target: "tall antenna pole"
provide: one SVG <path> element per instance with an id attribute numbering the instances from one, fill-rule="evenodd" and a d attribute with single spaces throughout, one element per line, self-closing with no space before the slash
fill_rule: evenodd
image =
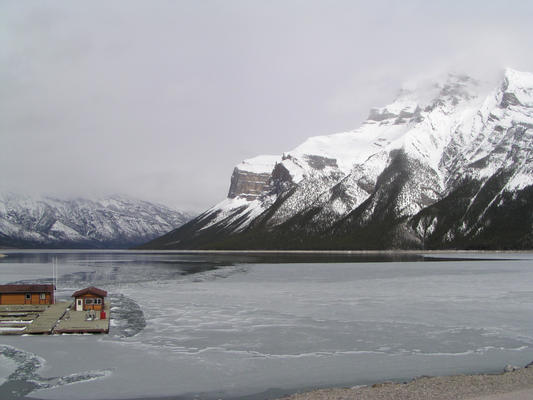
<path id="1" fill-rule="evenodd" d="M 54 285 L 56 288 L 57 290 L 57 257 L 54 257 L 55 274 L 54 275 Z"/>

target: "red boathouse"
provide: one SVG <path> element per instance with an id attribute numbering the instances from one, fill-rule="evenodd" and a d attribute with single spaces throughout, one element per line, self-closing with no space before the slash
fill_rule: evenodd
<path id="1" fill-rule="evenodd" d="M 77 291 L 71 296 L 75 298 L 75 311 L 87 311 L 89 310 L 102 311 L 104 310 L 104 300 L 107 295 L 107 291 L 92 286 L 87 288 Z"/>

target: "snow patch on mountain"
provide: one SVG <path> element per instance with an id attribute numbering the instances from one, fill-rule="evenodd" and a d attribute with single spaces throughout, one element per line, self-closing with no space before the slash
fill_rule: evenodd
<path id="1" fill-rule="evenodd" d="M 245 197 L 240 196 L 235 198 L 228 198 L 219 203 L 198 217 L 198 221 L 206 219 L 210 220 L 200 229 L 203 230 L 223 222 L 226 226 L 234 224 L 236 221 L 244 219 L 235 229 L 235 231 L 239 231 L 246 226 L 247 226 L 250 221 L 261 214 L 265 209 L 264 204 L 257 200 L 248 201 Z"/>
<path id="2" fill-rule="evenodd" d="M 258 174 L 267 173 L 271 173 L 276 163 L 281 162 L 281 157 L 274 155 L 262 155 L 253 158 L 244 160 L 235 167 L 236 168 L 242 171 L 246 171 Z"/>

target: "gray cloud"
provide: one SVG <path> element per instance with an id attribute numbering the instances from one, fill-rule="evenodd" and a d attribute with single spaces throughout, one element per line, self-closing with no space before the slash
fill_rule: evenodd
<path id="1" fill-rule="evenodd" d="M 3 1 L 0 5 L 0 189 L 66 195 L 97 195 L 118 192 L 200 211 L 225 197 L 234 164 L 262 153 L 279 154 L 297 145 L 310 136 L 354 129 L 372 106 L 387 104 L 404 81 L 449 70 L 464 71 L 485 79 L 493 78 L 504 65 L 533 72 L 533 53 L 531 49 L 533 3 L 520 1 L 364 1 L 155 1 L 125 1 L 103 2 Z"/>

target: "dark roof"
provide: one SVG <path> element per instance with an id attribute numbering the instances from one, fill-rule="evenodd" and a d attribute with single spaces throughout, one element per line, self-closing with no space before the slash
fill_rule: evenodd
<path id="1" fill-rule="evenodd" d="M 86 294 L 94 294 L 102 297 L 106 297 L 107 295 L 107 291 L 106 291 L 92 286 L 87 288 L 79 290 L 74 293 L 73 293 L 72 297 L 77 297 Z"/>
<path id="2" fill-rule="evenodd" d="M 51 284 L 21 284 L 19 285 L 14 284 L 10 285 L 0 285 L 0 293 L 35 293 L 52 292 L 55 290 L 55 286 Z"/>

